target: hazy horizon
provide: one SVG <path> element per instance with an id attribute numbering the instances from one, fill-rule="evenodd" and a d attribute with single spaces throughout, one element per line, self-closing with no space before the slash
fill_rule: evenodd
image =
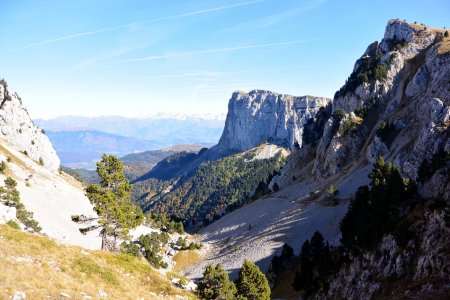
<path id="1" fill-rule="evenodd" d="M 450 26 L 447 13 L 450 6 L 447 0 L 428 1 L 425 5 L 422 1 L 380 1 L 374 2 L 319 0 L 295 1 L 256 0 L 250 1 L 222 0 L 129 2 L 125 1 L 61 1 L 43 0 L 23 2 L 6 0 L 1 2 L 4 25 L 0 29 L 4 43 L 0 50 L 0 74 L 22 98 L 33 119 L 47 119 L 65 115 L 139 117 L 161 113 L 188 114 L 226 114 L 228 101 L 233 91 L 261 89 L 298 96 L 307 95 L 330 97 L 342 86 L 352 70 L 355 60 L 361 56 L 369 44 L 382 38 L 388 19 L 398 18 L 435 27 Z"/>

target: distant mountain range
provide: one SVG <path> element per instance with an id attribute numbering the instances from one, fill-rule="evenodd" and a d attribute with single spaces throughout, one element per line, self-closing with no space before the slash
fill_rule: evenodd
<path id="1" fill-rule="evenodd" d="M 91 130 L 100 131 L 106 133 L 147 140 L 155 142 L 157 144 L 167 147 L 178 144 L 204 144 L 211 145 L 217 143 L 222 133 L 225 121 L 222 116 L 213 116 L 207 115 L 203 116 L 173 115 L 158 115 L 154 116 L 141 118 L 131 118 L 116 116 L 83 117 L 81 116 L 64 116 L 46 120 L 42 119 L 36 119 L 35 122 L 39 127 L 49 131 L 68 131 Z"/>
<path id="2" fill-rule="evenodd" d="M 92 169 L 103 153 L 115 154 L 119 156 L 151 150 L 166 148 L 180 144 L 193 144 L 207 146 L 217 143 L 223 130 L 224 122 L 222 116 L 209 115 L 201 116 L 175 115 L 156 115 L 151 117 L 141 118 L 131 118 L 111 116 L 95 117 L 66 116 L 47 120 L 36 118 L 35 123 L 45 130 L 61 159 L 62 165 L 77 168 L 85 168 Z"/>

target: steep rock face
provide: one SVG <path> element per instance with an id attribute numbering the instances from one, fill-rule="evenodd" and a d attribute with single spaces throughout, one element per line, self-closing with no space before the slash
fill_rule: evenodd
<path id="1" fill-rule="evenodd" d="M 445 221 L 445 213 L 436 211 L 427 214 L 413 224 L 410 229 L 414 234 L 414 239 L 409 240 L 406 246 L 399 246 L 392 235 L 386 235 L 380 243 L 377 251 L 364 253 L 361 257 L 354 259 L 336 275 L 330 284 L 330 288 L 326 293 L 322 292 L 316 295 L 315 299 L 397 299 L 402 298 L 419 299 L 431 299 L 443 295 L 448 289 L 448 283 L 450 279 L 450 253 L 448 249 L 450 245 L 448 238 L 450 230 Z M 397 282 L 390 285 L 386 284 L 391 280 Z M 403 279 L 399 284 L 398 278 Z"/>
<path id="2" fill-rule="evenodd" d="M 398 20 L 390 20 L 387 26 L 384 38 L 380 43 L 376 42 L 369 46 L 363 56 L 356 63 L 352 74 L 344 87 L 336 93 L 333 103 L 333 116 L 329 118 L 323 131 L 323 136 L 318 146 L 312 172 L 315 178 L 321 180 L 338 174 L 349 165 L 373 163 L 378 155 L 383 155 L 393 162 L 403 175 L 414 180 L 418 178 L 420 167 L 424 160 L 431 160 L 434 155 L 444 150 L 449 138 L 448 127 L 450 123 L 450 54 L 441 50 L 449 38 L 443 37 L 442 30 L 432 29 Z M 432 191 L 433 196 L 445 194 L 445 184 L 439 191 Z M 358 111 L 365 113 L 360 113 L 361 121 L 353 115 Z M 443 181 L 448 180 L 448 176 L 444 176 Z"/>
<path id="3" fill-rule="evenodd" d="M 35 126 L 27 111 L 23 106 L 20 97 L 9 89 L 6 82 L 3 79 L 0 83 L 0 138 L 10 144 L 19 151 L 26 152 L 31 159 L 42 164 L 48 169 L 53 171 L 57 171 L 60 165 L 60 160 L 48 138 L 40 129 Z"/>
<path id="4" fill-rule="evenodd" d="M 314 118 L 319 109 L 327 105 L 332 100 L 327 98 L 309 96 L 297 97 L 279 94 L 273 92 L 261 90 L 254 90 L 248 93 L 236 91 L 232 96 L 229 102 L 228 109 L 228 113 L 224 130 L 221 138 L 217 146 L 217 150 L 223 151 L 238 152 L 244 151 L 258 146 L 266 141 L 286 148 L 292 150 L 296 147 L 301 147 L 304 127 L 308 120 Z"/>

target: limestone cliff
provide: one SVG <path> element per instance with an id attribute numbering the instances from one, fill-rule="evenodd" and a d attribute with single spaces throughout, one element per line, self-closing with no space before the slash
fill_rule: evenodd
<path id="1" fill-rule="evenodd" d="M 217 146 L 218 149 L 228 151 L 241 152 L 258 146 L 266 141 L 291 150 L 302 146 L 303 139 L 302 139 L 304 127 L 308 120 L 313 119 L 320 108 L 325 106 L 332 100 L 327 98 L 308 96 L 296 97 L 289 95 L 285 95 L 263 90 L 254 90 L 248 93 L 238 91 L 233 94 L 229 102 L 227 116 L 224 130 L 221 138 Z"/>
<path id="2" fill-rule="evenodd" d="M 10 144 L 17 150 L 27 154 L 33 160 L 43 165 L 48 169 L 53 171 L 57 171 L 60 165 L 60 160 L 48 138 L 43 131 L 35 126 L 28 113 L 22 104 L 21 98 L 14 92 L 10 90 L 5 80 L 0 80 L 0 138 Z"/>
<path id="3" fill-rule="evenodd" d="M 352 168 L 356 169 L 374 162 L 378 155 L 383 155 L 400 170 L 403 176 L 416 180 L 420 177 L 420 167 L 428 163 L 438 154 L 450 150 L 449 132 L 450 116 L 450 71 L 449 38 L 443 36 L 444 30 L 434 29 L 397 20 L 390 20 L 382 41 L 371 44 L 363 55 L 356 63 L 352 73 L 344 86 L 337 92 L 333 101 L 333 116 L 329 118 L 324 127 L 322 138 L 319 142 L 313 163 L 312 175 L 317 179 L 322 180 L 341 173 Z M 450 189 L 448 183 L 448 175 L 441 175 L 439 183 L 435 182 L 432 187 L 426 184 L 422 185 L 421 193 L 428 196 L 450 198 Z"/>

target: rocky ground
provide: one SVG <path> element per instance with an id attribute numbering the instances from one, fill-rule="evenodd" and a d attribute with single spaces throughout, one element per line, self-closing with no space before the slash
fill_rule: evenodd
<path id="1" fill-rule="evenodd" d="M 221 263 L 226 270 L 230 272 L 231 278 L 235 278 L 245 258 L 255 262 L 264 272 L 268 269 L 272 256 L 279 253 L 283 244 L 286 243 L 293 247 L 296 254 L 300 251 L 301 246 L 306 239 L 310 239 L 315 231 L 320 230 L 324 237 L 333 245 L 338 244 L 340 237 L 339 224 L 346 212 L 348 203 L 348 197 L 355 191 L 357 187 L 367 182 L 367 173 L 356 172 L 343 179 L 338 186 L 340 200 L 336 202 L 324 199 L 324 190 L 326 186 L 309 182 L 294 183 L 281 191 L 265 198 L 258 200 L 224 216 L 201 230 L 199 239 L 203 244 L 202 255 L 203 259 L 199 264 L 187 267 L 182 274 L 193 279 L 200 278 L 206 265 Z M 312 190 L 318 192 L 310 194 Z"/>

